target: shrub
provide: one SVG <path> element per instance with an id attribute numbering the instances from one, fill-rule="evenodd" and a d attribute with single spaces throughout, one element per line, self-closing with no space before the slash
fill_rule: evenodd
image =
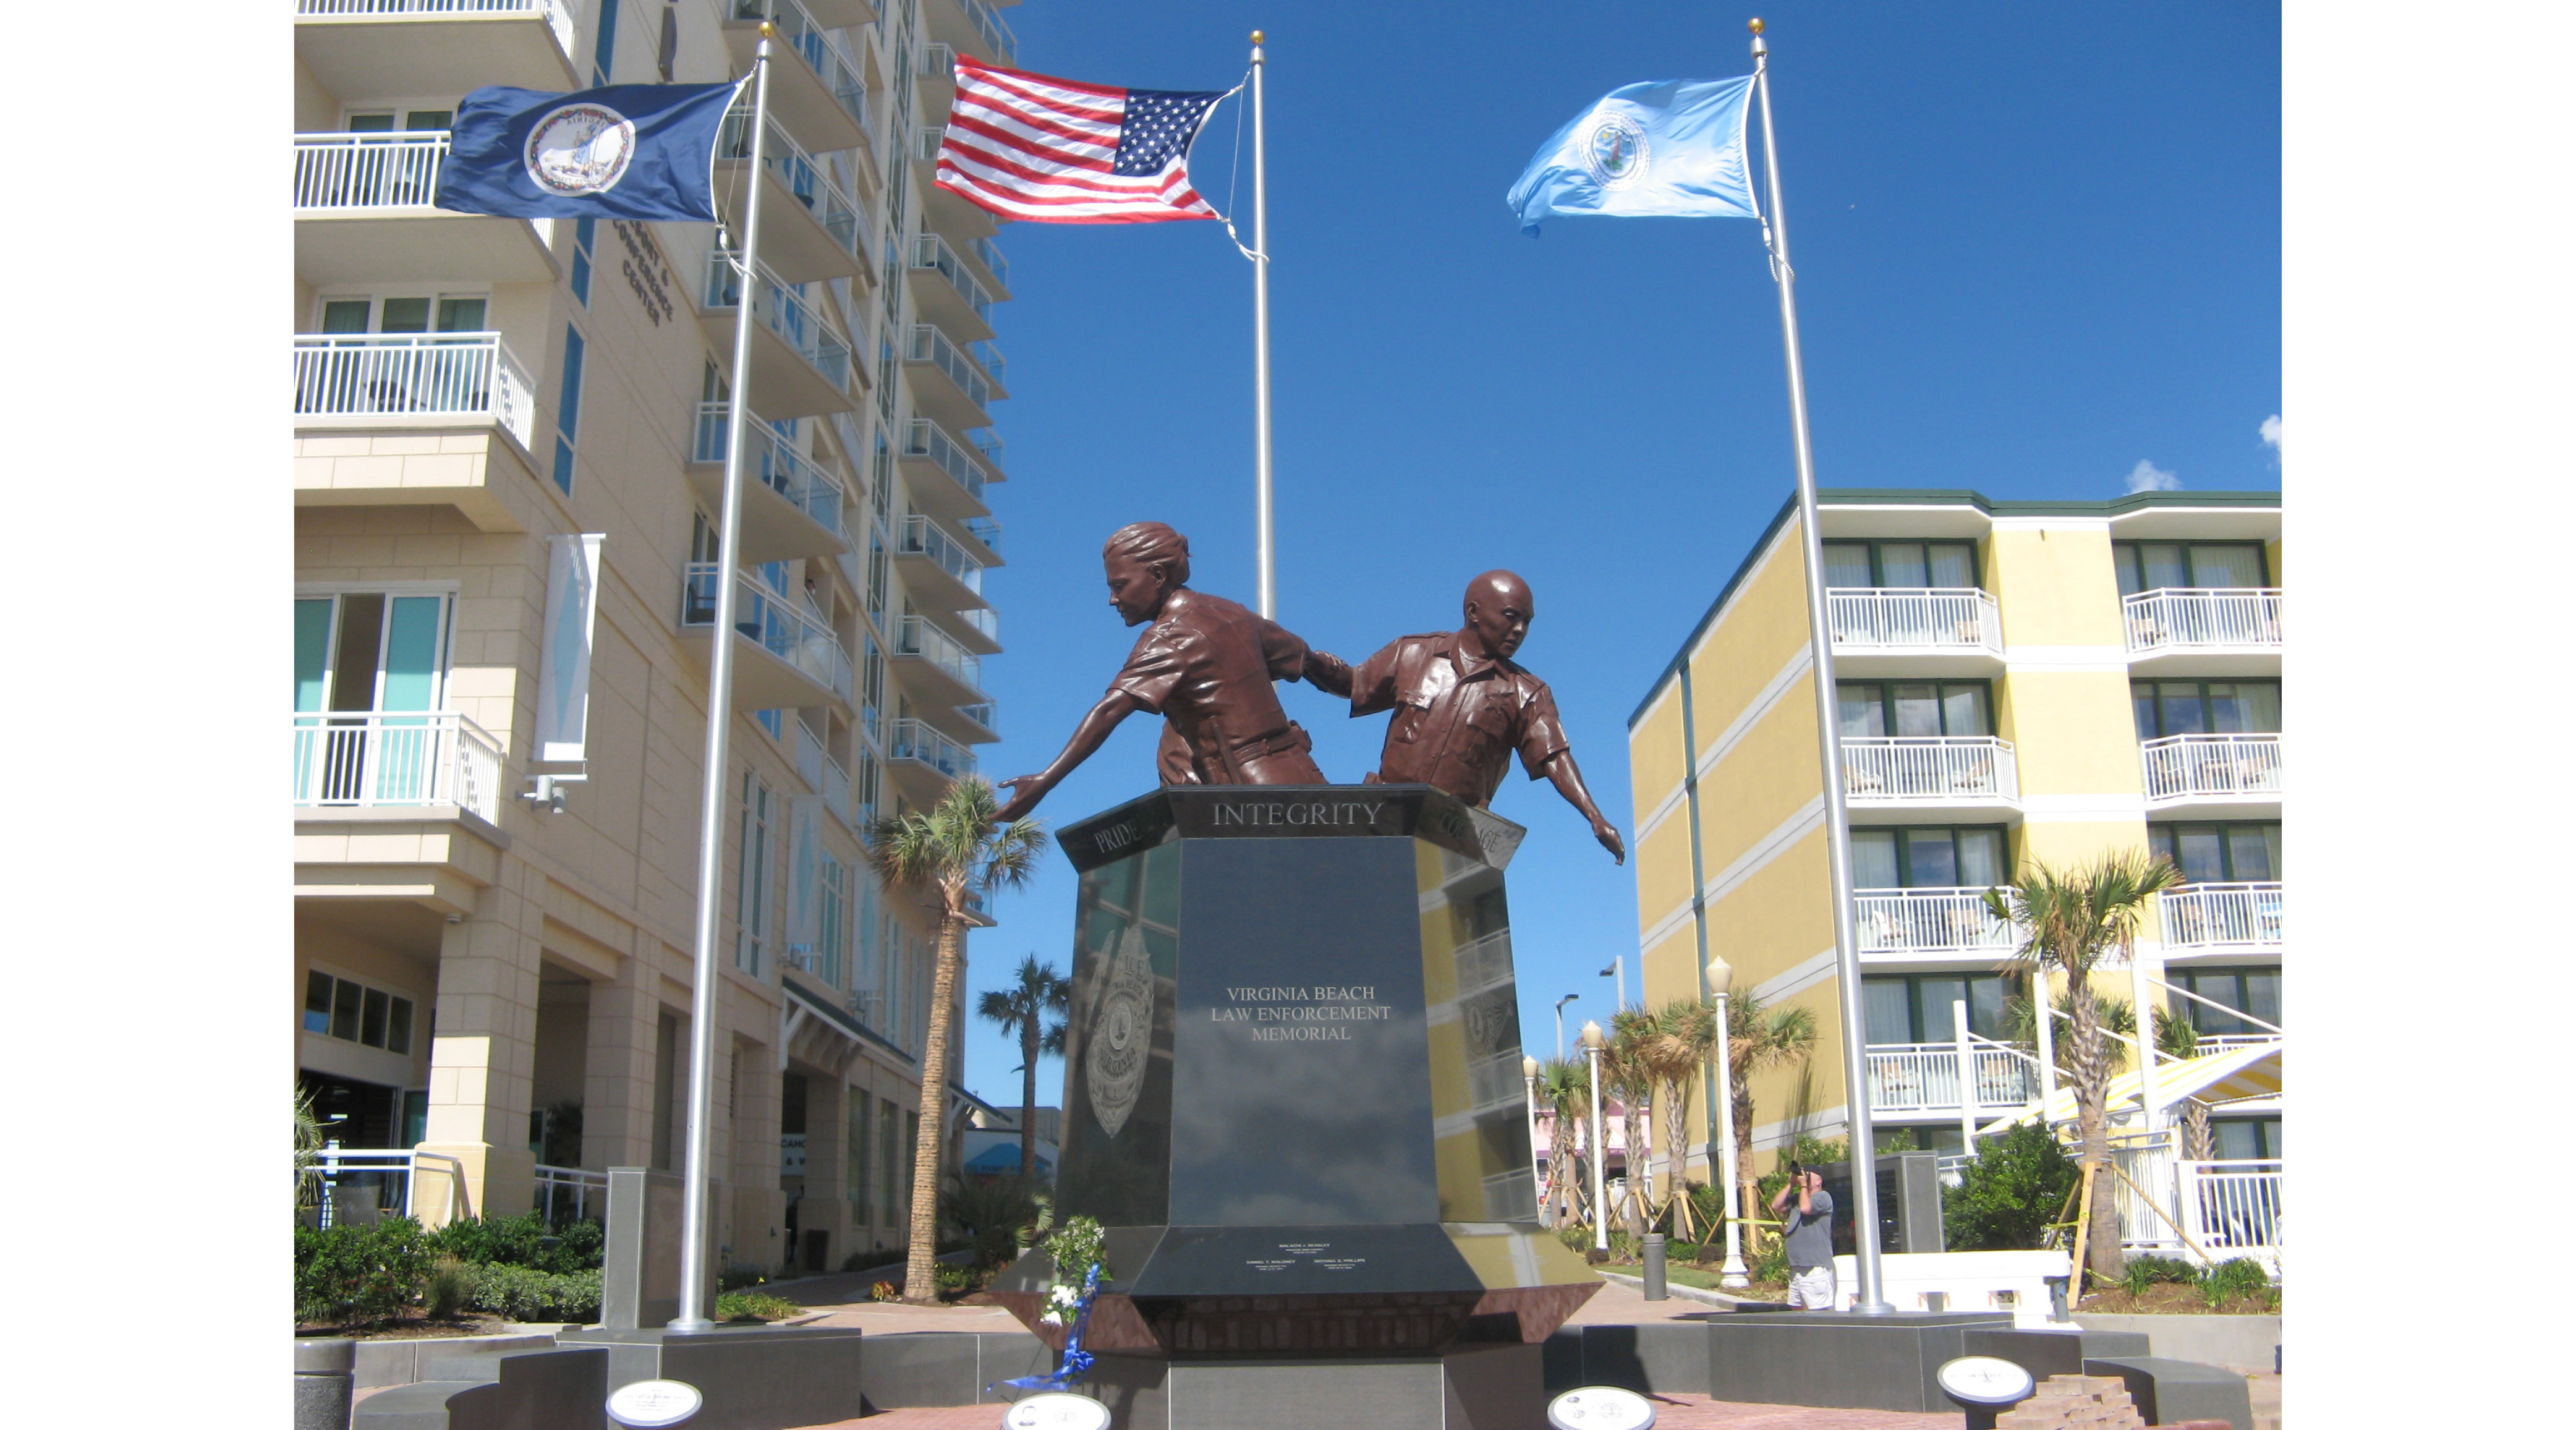
<path id="1" fill-rule="evenodd" d="M 2046 1128 L 2026 1124 L 1982 1145 L 1977 1156 L 1963 1166 L 1961 1185 L 1943 1188 L 1945 1247 L 1953 1251 L 2038 1249 L 2050 1224 L 2081 1176 L 2078 1166 Z"/>
<path id="2" fill-rule="evenodd" d="M 473 1264 L 521 1266 L 557 1274 L 600 1270 L 604 1265 L 604 1226 L 598 1221 L 579 1220 L 551 1229 L 540 1214 L 532 1212 L 515 1217 L 488 1217 L 452 1222 L 429 1235 L 435 1253 Z"/>
<path id="3" fill-rule="evenodd" d="M 1688 1242 L 1670 1242 L 1666 1248 L 1668 1260 L 1687 1262 L 1699 1260 L 1702 1249 L 1700 1245 Z"/>
<path id="4" fill-rule="evenodd" d="M 1557 1228 L 1554 1235 L 1569 1250 L 1579 1254 L 1589 1249 L 1591 1238 L 1589 1229 L 1577 1224 L 1568 1224 Z"/>
<path id="5" fill-rule="evenodd" d="M 762 1322 L 778 1320 L 802 1314 L 803 1307 L 772 1294 L 754 1291 L 736 1291 L 718 1295 L 714 1318 L 721 1322 Z"/>
<path id="6" fill-rule="evenodd" d="M 973 1250 L 977 1265 L 1004 1265 L 1019 1253 L 1022 1233 L 1036 1223 L 1041 1212 L 1030 1181 L 1019 1178 L 961 1178 L 953 1174 L 947 1177 L 939 1195 L 938 1214 L 942 1234 L 963 1239 Z"/>
<path id="7" fill-rule="evenodd" d="M 1622 1259 L 1633 1258 L 1636 1254 L 1636 1244 L 1626 1231 L 1621 1229 L 1612 1229 L 1607 1234 L 1606 1240 L 1609 1253 L 1613 1258 Z"/>
<path id="8" fill-rule="evenodd" d="M 2189 1263 L 2180 1259 L 2148 1255 L 2131 1256 L 2124 1264 L 2121 1280 L 2124 1287 L 2133 1298 L 2143 1296 L 2151 1285 L 2162 1283 L 2191 1283 L 2197 1279 L 2197 1270 Z"/>
<path id="9" fill-rule="evenodd" d="M 431 1272 L 425 1294 L 427 1314 L 434 1319 L 452 1319 L 467 1304 L 471 1289 L 471 1275 L 466 1264 L 451 1258 L 443 1258 L 436 1261 Z"/>
<path id="10" fill-rule="evenodd" d="M 1755 1257 L 1751 1269 L 1752 1278 L 1766 1282 L 1786 1282 L 1790 1273 L 1784 1244 L 1775 1243 Z"/>
<path id="11" fill-rule="evenodd" d="M 935 1285 L 938 1291 L 963 1293 L 978 1288 L 982 1280 L 979 1266 L 961 1265 L 942 1261 L 933 1263 Z"/>
<path id="12" fill-rule="evenodd" d="M 719 1275 L 717 1285 L 719 1292 L 743 1289 L 763 1285 L 772 1278 L 765 1268 L 749 1264 L 738 1264 L 725 1268 Z"/>
<path id="13" fill-rule="evenodd" d="M 872 1302 L 887 1303 L 900 1301 L 901 1296 L 899 1281 L 880 1279 L 872 1283 L 869 1289 Z"/>
<path id="14" fill-rule="evenodd" d="M 431 1275 L 432 1253 L 420 1225 L 407 1217 L 385 1217 L 371 1223 L 321 1229 L 299 1226 L 295 1230 L 295 1314 L 298 1322 L 351 1324 L 390 1316 L 418 1301 Z"/>
<path id="15" fill-rule="evenodd" d="M 2269 1301 L 2272 1289 L 2268 1275 L 2260 1263 L 2250 1258 L 2237 1257 L 2217 1263 L 2198 1274 L 2198 1287 L 2205 1304 L 2214 1309 L 2227 1301 L 2241 1297 L 2260 1298 Z"/>
<path id="16" fill-rule="evenodd" d="M 1692 1210 L 1703 1226 L 1721 1228 L 1727 1212 L 1727 1199 L 1723 1190 L 1715 1186 L 1692 1184 L 1688 1193 Z"/>
<path id="17" fill-rule="evenodd" d="M 471 1267 L 469 1301 L 476 1309 L 518 1322 L 592 1322 L 598 1320 L 602 1296 L 602 1272 L 594 1270 L 555 1274 L 519 1265 L 484 1264 Z"/>

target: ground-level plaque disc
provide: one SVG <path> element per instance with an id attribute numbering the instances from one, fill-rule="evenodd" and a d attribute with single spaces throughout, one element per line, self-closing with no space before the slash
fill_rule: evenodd
<path id="1" fill-rule="evenodd" d="M 1987 1356 L 1967 1356 L 1947 1361 L 1936 1370 L 1936 1380 L 1943 1391 L 1961 1403 L 1982 1406 L 2014 1405 L 2034 1394 L 2035 1385 L 2029 1370 L 2014 1362 Z"/>
<path id="2" fill-rule="evenodd" d="M 685 1383 L 671 1380 L 649 1380 L 632 1383 L 620 1388 L 608 1398 L 606 1409 L 609 1417 L 619 1425 L 639 1430 L 652 1430 L 681 1424 L 696 1414 L 702 1405 L 702 1398 L 696 1388 Z"/>
<path id="3" fill-rule="evenodd" d="M 1656 1421 L 1655 1407 L 1645 1397 L 1618 1387 L 1594 1386 L 1567 1391 L 1554 1399 L 1548 1407 L 1548 1423 L 1557 1430 L 1648 1430 Z"/>
<path id="4" fill-rule="evenodd" d="M 1106 1430 L 1111 1422 L 1111 1411 L 1103 1403 L 1084 1395 L 1067 1392 L 1045 1392 L 1017 1401 L 1008 1408 L 1002 1422 L 1004 1430 Z"/>

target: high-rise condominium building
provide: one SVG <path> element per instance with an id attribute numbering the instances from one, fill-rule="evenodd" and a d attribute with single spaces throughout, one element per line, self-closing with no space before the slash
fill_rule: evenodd
<path id="1" fill-rule="evenodd" d="M 1006 393 L 992 323 L 1009 281 L 991 217 L 930 185 L 955 53 L 1015 64 L 1011 32 L 983 0 L 296 0 L 294 752 L 296 1067 L 343 1147 L 384 1153 L 336 1179 L 332 1216 L 403 1204 L 428 1220 L 588 1201 L 610 1165 L 677 1169 L 683 1148 L 708 668 L 715 640 L 735 645 L 713 1139 L 722 1253 L 731 1263 L 825 1265 L 903 1238 L 936 918 L 917 895 L 878 886 L 860 842 L 870 816 L 927 807 L 997 733 L 979 662 L 1000 650 L 983 577 L 1002 557 L 987 497 L 1005 473 L 991 409 Z M 718 205 L 737 225 L 755 184 L 765 193 L 756 282 L 741 282 L 712 225 L 452 215 L 429 206 L 459 98 L 477 87 L 719 82 L 748 73 L 762 20 L 777 26 L 763 172 L 750 173 L 747 116 L 731 119 L 718 148 Z M 736 571 L 715 567 L 729 394 L 743 382 L 751 415 Z M 736 313 L 747 300 L 756 319 L 748 373 L 731 370 Z M 739 587 L 736 629 L 712 630 L 718 582 Z"/>
<path id="2" fill-rule="evenodd" d="M 1872 1114 L 1880 1130 L 1908 1129 L 1917 1147 L 1958 1153 L 1964 1112 L 1986 1127 L 2036 1098 L 2039 1071 L 2033 1058 L 1972 1042 L 1965 1108 L 1954 1005 L 1966 1004 L 1972 1036 L 2010 1043 L 2005 1000 L 2019 931 L 1988 913 L 1982 894 L 2032 863 L 2078 867 L 2116 849 L 2167 854 L 2187 881 L 2145 920 L 2138 954 L 2150 1000 L 2197 1033 L 2197 1053 L 2278 1044 L 2283 963 L 2281 505 L 2276 493 L 2156 492 L 2105 502 L 1990 501 L 1971 491 L 1825 491 L 1819 508 L 1850 830 Z M 1731 964 L 1735 989 L 1812 1011 L 1819 1036 L 1811 1057 L 1755 1073 L 1755 1148 L 1846 1133 L 1845 1024 L 1840 1014 L 1801 533 L 1792 500 L 1754 546 L 1630 721 L 1641 945 L 1647 1003 L 1705 995 L 1702 970 L 1712 954 Z M 2277 1174 L 2282 1137 L 2276 1058 L 2198 1088 L 2211 1138 L 2199 1161 Z M 2098 993 L 2127 1003 L 2142 982 L 2118 962 L 2094 978 Z M 1706 1179 L 1705 1106 L 1694 1104 L 1691 1178 Z M 2125 1136 L 2146 1133 L 2133 1090 L 2121 1115 Z M 2161 1109 L 2165 1128 L 2188 1102 Z"/>

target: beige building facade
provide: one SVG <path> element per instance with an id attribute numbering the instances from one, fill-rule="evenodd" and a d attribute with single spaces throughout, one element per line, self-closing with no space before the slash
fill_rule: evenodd
<path id="1" fill-rule="evenodd" d="M 834 1267 L 903 1240 L 936 918 L 918 896 L 877 886 L 860 839 L 870 817 L 926 807 L 998 736 L 980 662 L 1001 650 L 984 582 L 1003 540 L 988 500 L 1006 476 L 992 406 L 1006 394 L 992 324 L 1009 279 L 990 216 L 930 186 L 954 53 L 1015 64 L 1011 33 L 987 0 L 296 0 L 294 973 L 296 1069 L 346 1150 L 334 1215 L 404 1205 L 429 1221 L 596 1201 L 606 1167 L 678 1168 L 684 1141 L 696 869 L 711 642 L 735 641 L 713 1140 L 721 1257 L 731 1265 Z M 747 73 L 762 19 L 778 26 L 765 172 L 751 174 L 739 117 L 719 145 L 718 204 L 729 217 L 766 185 L 749 374 L 730 370 L 742 283 L 709 224 L 505 219 L 429 207 L 456 103 L 475 87 L 717 82 Z M 714 567 L 730 392 L 742 380 L 752 415 L 736 572 Z M 717 580 L 740 585 L 736 630 L 711 629 Z"/>

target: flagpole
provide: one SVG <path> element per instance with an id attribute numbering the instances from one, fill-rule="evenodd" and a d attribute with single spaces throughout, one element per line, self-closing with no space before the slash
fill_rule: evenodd
<path id="1" fill-rule="evenodd" d="M 712 1216 L 709 1177 L 712 1088 L 720 989 L 717 938 L 722 871 L 722 818 L 727 783 L 739 558 L 739 523 L 748 422 L 747 393 L 758 272 L 755 259 L 764 185 L 766 100 L 773 25 L 764 20 L 753 63 L 753 97 L 749 125 L 746 211 L 743 223 L 724 477 L 720 509 L 696 900 L 679 1312 L 667 1325 L 675 1332 L 710 1330 L 706 1269 Z"/>
<path id="2" fill-rule="evenodd" d="M 1263 31 L 1252 31 L 1251 72 L 1254 162 L 1254 244 L 1256 363 L 1257 518 L 1257 584 L 1259 613 L 1266 619 L 1275 619 L 1273 532 L 1273 487 L 1269 312 L 1267 281 L 1266 188 L 1263 81 L 1265 67 Z"/>
<path id="3" fill-rule="evenodd" d="M 1894 1309 L 1883 1297 L 1874 1137 L 1868 1100 L 1868 1065 L 1852 891 L 1853 883 L 1846 792 L 1818 518 L 1818 505 L 1790 258 L 1768 83 L 1763 20 L 1750 20 L 1756 89 L 1761 108 L 1770 210 L 1766 223 L 1780 305 L 1798 487 L 1799 512 L 1810 621 L 1811 674 L 1815 690 L 1824 793 L 1838 989 L 1841 1014 L 1858 1287 L 1854 1312 L 1885 1315 Z"/>

